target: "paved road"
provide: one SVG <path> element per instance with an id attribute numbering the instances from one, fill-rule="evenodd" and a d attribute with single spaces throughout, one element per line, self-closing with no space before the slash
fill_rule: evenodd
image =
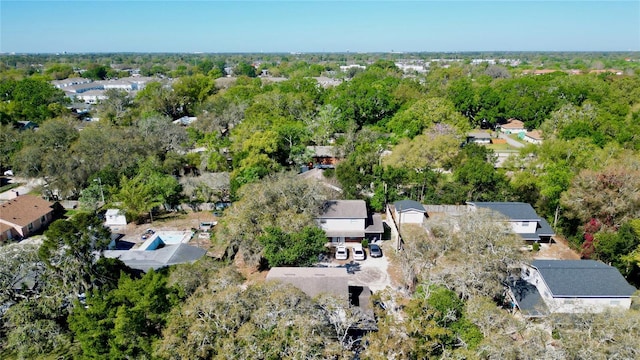
<path id="1" fill-rule="evenodd" d="M 20 194 L 27 194 L 35 188 L 44 184 L 44 179 L 36 179 L 28 178 L 30 179 L 22 178 L 15 177 L 10 180 L 10 183 L 21 183 L 25 184 L 10 190 L 0 193 L 0 201 L 5 201 L 13 199 Z"/>
<path id="2" fill-rule="evenodd" d="M 498 134 L 499 138 L 504 139 L 506 140 L 508 144 L 516 148 L 521 148 L 525 146 L 526 145 L 522 143 L 515 140 L 514 140 L 505 134 L 501 133 Z"/>

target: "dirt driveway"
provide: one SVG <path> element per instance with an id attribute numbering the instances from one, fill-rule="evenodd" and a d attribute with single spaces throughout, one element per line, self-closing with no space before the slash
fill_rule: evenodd
<path id="1" fill-rule="evenodd" d="M 533 259 L 544 260 L 579 260 L 580 256 L 577 252 L 570 248 L 567 240 L 563 236 L 556 235 L 554 238 L 555 242 L 552 244 L 541 244 L 541 250 L 533 254 Z"/>

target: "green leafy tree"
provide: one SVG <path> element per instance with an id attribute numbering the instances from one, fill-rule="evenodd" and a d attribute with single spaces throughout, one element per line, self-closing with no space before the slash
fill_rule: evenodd
<path id="1" fill-rule="evenodd" d="M 280 228 L 284 233 L 293 233 L 301 231 L 308 226 L 315 226 L 314 218 L 320 213 L 322 204 L 328 197 L 328 190 L 317 183 L 304 180 L 291 173 L 280 173 L 266 177 L 261 181 L 243 186 L 239 191 L 239 199 L 227 210 L 215 236 L 225 240 L 229 243 L 227 251 L 232 255 L 241 250 L 244 257 L 252 264 L 257 265 L 261 258 L 263 248 L 259 240 L 260 236 L 266 234 L 266 229 L 270 227 Z"/>
<path id="2" fill-rule="evenodd" d="M 391 118 L 401 105 L 393 96 L 394 91 L 400 82 L 399 78 L 379 69 L 372 69 L 359 74 L 350 81 L 344 82 L 335 88 L 330 96 L 329 103 L 339 109 L 342 116 L 343 123 L 354 122 L 359 126 L 375 124 L 384 119 Z"/>
<path id="3" fill-rule="evenodd" d="M 100 101 L 96 107 L 99 117 L 116 125 L 129 125 L 131 121 L 130 116 L 130 112 L 133 105 L 133 99 L 125 90 L 111 89 L 105 90 L 106 99 Z"/>
<path id="4" fill-rule="evenodd" d="M 449 100 L 442 98 L 424 98 L 416 102 L 408 108 L 397 113 L 387 124 L 387 128 L 399 136 L 412 138 L 420 134 L 426 129 L 430 128 L 438 124 L 445 124 L 463 133 L 470 129 L 469 121 L 457 111 L 453 103 Z"/>
<path id="5" fill-rule="evenodd" d="M 86 70 L 81 74 L 85 77 L 94 80 L 104 80 L 107 78 L 108 70 L 106 66 L 95 63 L 93 63 L 88 66 Z"/>
<path id="6" fill-rule="evenodd" d="M 45 73 L 50 76 L 55 80 L 65 79 L 69 77 L 74 74 L 74 70 L 72 64 L 62 64 L 58 63 L 50 66 L 46 68 Z"/>
<path id="7" fill-rule="evenodd" d="M 173 89 L 177 97 L 181 99 L 184 105 L 186 114 L 195 115 L 197 109 L 209 96 L 214 94 L 216 90 L 213 79 L 207 76 L 200 74 L 189 76 L 179 78 L 177 82 L 173 84 Z"/>
<path id="8" fill-rule="evenodd" d="M 236 76 L 246 76 L 252 78 L 256 77 L 258 75 L 254 66 L 246 62 L 242 61 L 236 65 L 233 70 L 233 74 Z"/>
<path id="9" fill-rule="evenodd" d="M 69 327 L 73 333 L 75 340 L 79 343 L 83 358 L 151 358 L 152 344 L 161 337 L 161 332 L 166 322 L 167 314 L 174 305 L 172 298 L 173 290 L 166 286 L 167 276 L 151 270 L 139 280 L 132 279 L 125 275 L 121 275 L 117 288 L 107 292 L 96 291 L 88 294 L 86 301 L 86 307 L 79 306 L 69 317 Z"/>
<path id="10" fill-rule="evenodd" d="M 2 123 L 7 124 L 16 121 L 28 120 L 39 124 L 50 118 L 69 113 L 65 106 L 68 101 L 62 90 L 56 88 L 43 78 L 29 77 L 18 81 L 12 80 L 2 81 L 0 88 L 0 96 L 1 102 L 0 113 L 3 114 Z"/>
<path id="11" fill-rule="evenodd" d="M 288 266 L 309 266 L 316 262 L 318 256 L 326 250 L 325 245 L 327 241 L 327 237 L 322 230 L 315 226 L 310 227 L 308 226 L 303 228 L 300 232 L 290 233 L 285 233 L 281 229 L 272 227 L 266 228 L 265 233 L 258 239 L 264 248 L 263 253 L 264 258 L 268 261 L 269 267 Z"/>
<path id="12" fill-rule="evenodd" d="M 162 200 L 153 191 L 152 187 L 142 177 L 138 176 L 130 179 L 123 175 L 120 181 L 120 187 L 118 191 L 114 193 L 113 199 L 117 202 L 119 208 L 125 211 L 127 218 L 133 219 L 138 222 L 142 221 L 148 213 L 152 219 L 152 210 L 158 206 L 162 205 Z"/>
<path id="13" fill-rule="evenodd" d="M 95 285 L 103 284 L 109 281 L 109 275 L 96 271 L 97 258 L 96 253 L 106 249 L 111 240 L 109 229 L 104 227 L 102 221 L 94 214 L 80 212 L 68 220 L 57 220 L 51 224 L 45 234 L 45 238 L 38 252 L 40 258 L 54 273 L 58 286 L 72 294 L 79 294 L 87 292 Z"/>

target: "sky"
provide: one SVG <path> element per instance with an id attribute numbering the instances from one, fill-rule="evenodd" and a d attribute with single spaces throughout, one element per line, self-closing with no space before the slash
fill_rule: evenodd
<path id="1" fill-rule="evenodd" d="M 589 1 L 526 1 L 522 0 L 500 1 L 471 0 L 429 1 L 329 1 L 317 0 L 277 1 L 273 0 L 251 1 L 180 0 L 168 1 L 149 0 L 141 1 L 110 0 L 94 1 L 14 1 L 0 0 L 0 53 L 172 52 L 194 52 L 217 53 L 243 52 L 444 52 L 489 51 L 640 51 L 640 1 Z"/>

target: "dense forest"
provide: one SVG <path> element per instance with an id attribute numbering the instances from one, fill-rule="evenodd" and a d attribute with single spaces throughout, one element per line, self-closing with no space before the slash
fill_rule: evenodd
<path id="1" fill-rule="evenodd" d="M 520 201 L 529 203 L 584 257 L 614 265 L 636 288 L 640 283 L 640 63 L 637 53 L 531 53 L 465 54 L 114 54 L 0 55 L 0 169 L 11 169 L 19 177 L 44 179 L 43 197 L 78 200 L 82 211 L 50 226 L 40 247 L 7 244 L 0 248 L 0 355 L 4 358 L 355 358 L 612 358 L 638 358 L 638 311 L 577 316 L 556 315 L 537 322 L 516 318 L 499 306 L 505 275 L 524 258 L 519 243 L 475 214 L 461 220 L 469 230 L 454 234 L 442 230 L 428 239 L 406 228 L 407 250 L 398 256 L 407 286 L 401 293 L 375 294 L 382 301 L 399 304 L 392 309 L 376 309 L 378 331 L 354 338 L 348 326 L 361 320 L 358 313 L 340 308 L 332 298 L 312 299 L 294 288 L 271 284 L 247 284 L 233 264 L 237 254 L 250 266 L 309 263 L 309 257 L 291 259 L 279 239 L 310 244 L 322 236 L 313 225 L 321 202 L 328 198 L 363 199 L 374 212 L 397 200 L 412 199 L 425 204 L 463 204 L 469 201 Z M 138 275 L 118 261 L 92 256 L 109 243 L 96 215 L 100 205 L 116 204 L 139 224 L 158 213 L 220 201 L 234 203 L 224 214 L 213 240 L 225 247 L 225 256 Z M 131 72 L 154 79 L 134 94 L 114 89 L 87 112 L 53 85 L 51 81 L 77 77 L 101 80 L 129 77 Z M 542 144 L 523 144 L 499 167 L 494 166 L 499 149 L 466 142 L 469 132 L 481 130 L 496 138 L 499 126 L 520 119 L 528 130 L 538 130 L 545 136 Z M 309 146 L 333 146 L 341 161 L 323 174 L 343 192 L 337 193 L 315 183 L 302 182 L 295 175 L 314 158 Z M 25 274 L 36 277 L 38 286 L 28 293 L 10 287 Z M 199 181 L 200 174 L 227 173 L 229 181 L 215 184 Z M 397 63 L 419 64 L 425 71 L 403 71 Z M 172 123 L 185 116 L 198 118 L 188 127 Z M 18 128 L 19 121 L 37 123 L 37 130 Z M 334 80 L 333 86 L 320 86 L 321 77 Z M 475 61 L 502 58 L 510 61 Z"/>

